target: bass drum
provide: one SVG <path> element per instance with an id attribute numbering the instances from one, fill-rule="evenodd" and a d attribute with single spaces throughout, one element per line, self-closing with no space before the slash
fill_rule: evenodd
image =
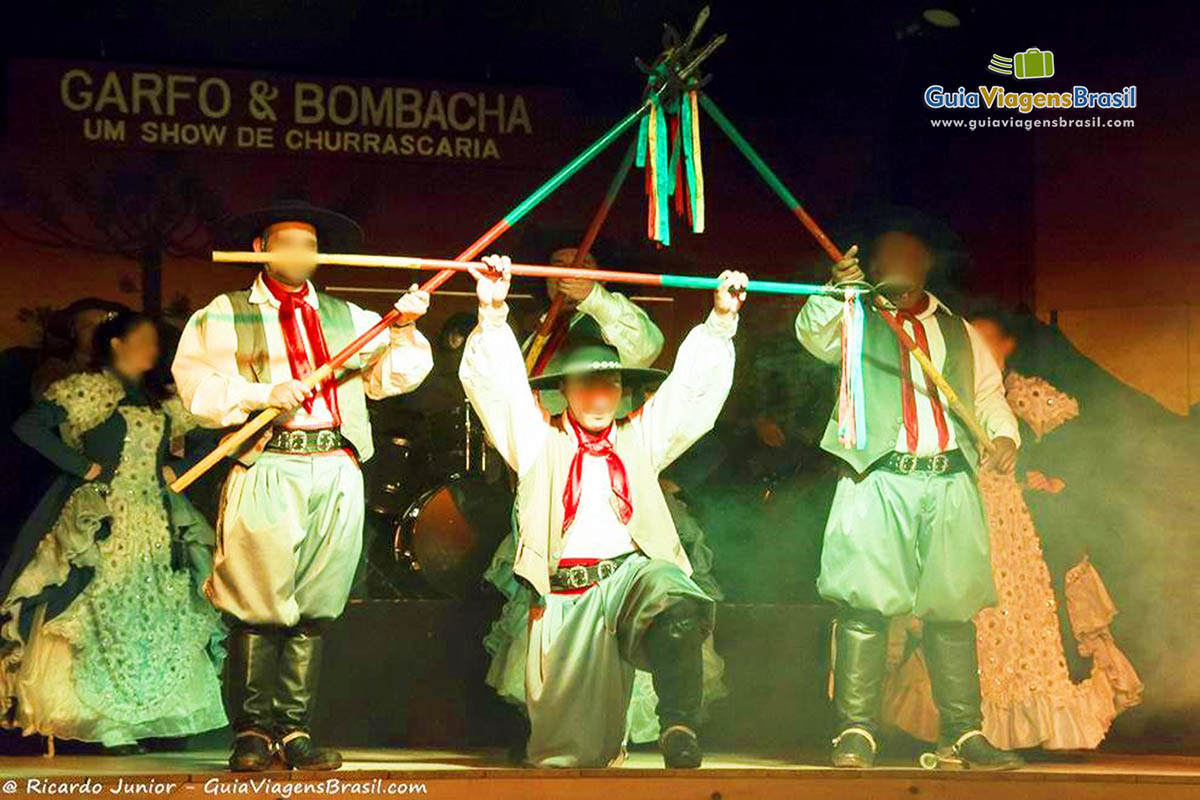
<path id="1" fill-rule="evenodd" d="M 406 562 L 413 571 L 421 575 L 425 583 L 442 594 L 454 598 L 466 598 L 478 593 L 486 569 L 499 543 L 511 533 L 511 518 L 513 495 L 504 479 L 496 480 L 479 473 L 468 473 L 453 476 L 445 483 L 426 492 L 413 503 L 400 519 L 394 536 L 394 552 L 398 561 Z"/>

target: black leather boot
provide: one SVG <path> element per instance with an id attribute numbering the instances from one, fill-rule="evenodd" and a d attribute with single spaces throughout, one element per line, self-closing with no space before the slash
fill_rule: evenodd
<path id="1" fill-rule="evenodd" d="M 678 601 L 657 616 L 645 635 L 644 644 L 651 668 L 654 689 L 659 698 L 657 709 L 661 731 L 659 744 L 666 768 L 698 768 L 702 762 L 702 753 L 696 732 L 702 703 L 703 677 L 702 645 L 705 634 L 702 624 L 703 610 L 698 602 L 689 598 Z"/>
<path id="2" fill-rule="evenodd" d="M 932 687 L 933 698 L 940 715 L 939 743 L 935 758 L 944 766 L 983 770 L 1000 770 L 1015 769 L 1024 765 L 1023 759 L 1017 754 L 997 748 L 988 741 L 982 732 L 982 720 L 975 626 L 970 622 L 926 622 L 924 623 L 923 644 Z"/>
<path id="3" fill-rule="evenodd" d="M 236 736 L 229 764 L 232 771 L 261 771 L 270 769 L 274 762 L 273 704 L 279 656 L 279 630 L 270 628 L 259 628 L 233 623 L 227 642 L 226 676 L 224 683 L 226 710 Z"/>
<path id="4" fill-rule="evenodd" d="M 310 734 L 311 713 L 320 674 L 323 640 L 319 625 L 314 622 L 304 622 L 285 631 L 281 639 L 280 663 L 274 703 L 274 717 L 285 765 L 290 768 L 304 770 L 334 770 L 342 766 L 342 757 L 337 751 L 314 746 Z"/>
<path id="5" fill-rule="evenodd" d="M 506 751 L 506 758 L 509 764 L 521 766 L 526 764 L 528 759 L 528 742 L 531 731 L 531 726 L 528 716 L 523 711 L 513 713 L 516 718 L 512 726 L 512 730 L 507 734 L 508 745 Z"/>
<path id="6" fill-rule="evenodd" d="M 881 711 L 887 649 L 887 619 L 877 612 L 844 608 L 838 612 L 835 625 L 834 701 L 838 734 L 834 739 L 831 759 L 834 767 L 851 768 L 869 768 L 873 766 L 877 748 L 876 738 Z"/>

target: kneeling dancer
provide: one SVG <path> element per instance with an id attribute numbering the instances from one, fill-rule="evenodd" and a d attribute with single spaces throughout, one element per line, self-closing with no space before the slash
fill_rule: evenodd
<path id="1" fill-rule="evenodd" d="M 608 766 L 622 760 L 627 709 L 636 668 L 652 672 L 662 733 L 658 741 L 667 767 L 698 767 L 703 759 L 696 732 L 702 689 L 701 644 L 713 625 L 714 603 L 689 577 L 691 570 L 657 481 L 660 472 L 712 427 L 731 386 L 734 367 L 733 338 L 747 278 L 738 272 L 724 272 L 709 320 L 693 329 L 679 349 L 674 369 L 650 399 L 626 420 L 614 421 L 624 388 L 665 377 L 663 371 L 623 367 L 617 349 L 598 338 L 579 336 L 570 341 L 558 371 L 535 378 L 532 388 L 561 388 L 568 408 L 554 418 L 545 416 L 533 397 L 517 341 L 506 322 L 510 267 L 507 257 L 488 257 L 488 271 L 475 271 L 480 321 L 466 344 L 459 375 L 492 440 L 518 476 L 518 541 L 514 572 L 535 589 L 526 666 L 526 701 L 531 723 L 528 761 L 542 767 Z"/>

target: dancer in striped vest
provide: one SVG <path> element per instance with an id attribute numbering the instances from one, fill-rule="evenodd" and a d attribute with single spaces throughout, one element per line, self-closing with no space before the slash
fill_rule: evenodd
<path id="1" fill-rule="evenodd" d="M 431 347 L 414 323 L 428 308 L 429 296 L 414 287 L 396 303 L 401 319 L 316 390 L 307 390 L 301 380 L 378 321 L 379 315 L 315 290 L 309 279 L 314 267 L 310 259 L 292 256 L 316 253 L 318 244 L 335 251 L 353 251 L 362 241 L 361 229 L 349 218 L 296 200 L 232 219 L 225 228 L 229 245 L 280 254 L 278 260 L 266 264 L 249 289 L 222 294 L 188 321 L 172 368 L 182 399 L 191 412 L 213 427 L 238 426 L 259 409 L 274 407 L 288 412 L 235 465 L 224 487 L 213 576 L 206 586 L 210 598 L 232 621 L 226 684 L 228 712 L 237 736 L 229 766 L 238 772 L 269 769 L 277 750 L 288 768 L 335 769 L 342 763 L 339 753 L 312 745 L 309 726 L 320 667 L 323 625 L 342 614 L 359 560 L 364 516 L 364 494 L 360 464 L 374 452 L 365 401 L 413 391 L 432 369 Z"/>

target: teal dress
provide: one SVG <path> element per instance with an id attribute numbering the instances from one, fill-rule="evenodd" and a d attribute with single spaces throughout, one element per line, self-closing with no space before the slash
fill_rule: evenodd
<path id="1" fill-rule="evenodd" d="M 64 472 L 24 527 L 13 558 L 0 578 L 0 718 L 23 731 L 118 746 L 153 737 L 181 737 L 225 726 L 219 681 L 221 621 L 202 591 L 214 542 L 213 531 L 184 499 L 166 489 L 161 467 L 183 471 L 191 461 L 171 458 L 171 443 L 195 425 L 175 399 L 154 405 L 140 387 L 107 372 L 78 374 L 57 382 L 13 427 L 16 434 Z M 93 462 L 103 469 L 94 481 L 83 479 Z"/>

